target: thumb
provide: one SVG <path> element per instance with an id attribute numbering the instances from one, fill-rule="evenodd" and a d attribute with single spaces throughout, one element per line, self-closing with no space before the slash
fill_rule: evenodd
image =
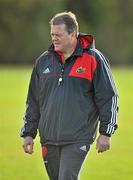
<path id="1" fill-rule="evenodd" d="M 31 143 L 28 148 L 29 153 L 32 154 L 33 153 L 33 149 L 34 143 Z"/>
<path id="2" fill-rule="evenodd" d="M 99 150 L 100 146 L 100 145 L 97 141 L 96 146 L 96 150 Z"/>

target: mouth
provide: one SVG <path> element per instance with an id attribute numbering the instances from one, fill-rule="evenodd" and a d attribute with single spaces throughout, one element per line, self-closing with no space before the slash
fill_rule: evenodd
<path id="1" fill-rule="evenodd" d="M 56 43 L 54 43 L 54 47 L 57 49 L 60 49 L 60 44 Z"/>
<path id="2" fill-rule="evenodd" d="M 54 44 L 53 42 L 54 46 L 59 46 L 59 43 L 54 42 Z"/>

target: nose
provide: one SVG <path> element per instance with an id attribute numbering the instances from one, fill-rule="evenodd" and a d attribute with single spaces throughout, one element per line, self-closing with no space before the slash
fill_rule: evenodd
<path id="1" fill-rule="evenodd" d="M 56 41 L 57 40 L 57 36 L 56 35 L 52 35 L 52 41 Z"/>
<path id="2" fill-rule="evenodd" d="M 54 37 L 56 36 L 52 37 L 52 41 L 56 41 L 56 37 Z"/>

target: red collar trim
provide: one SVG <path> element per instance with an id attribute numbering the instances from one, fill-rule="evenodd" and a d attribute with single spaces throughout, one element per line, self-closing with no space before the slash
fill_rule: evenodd
<path id="1" fill-rule="evenodd" d="M 59 51 L 54 51 L 59 55 L 60 55 L 62 63 L 65 64 L 65 59 L 63 53 Z"/>

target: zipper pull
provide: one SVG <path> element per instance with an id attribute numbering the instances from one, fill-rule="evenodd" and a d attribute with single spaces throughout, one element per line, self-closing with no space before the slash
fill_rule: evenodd
<path id="1" fill-rule="evenodd" d="M 60 86 L 60 85 L 63 80 L 61 76 L 58 81 L 58 86 Z"/>
<path id="2" fill-rule="evenodd" d="M 58 80 L 58 86 L 60 86 L 60 85 L 63 80 L 64 68 L 64 64 L 60 66 L 62 67 L 60 76 Z"/>

